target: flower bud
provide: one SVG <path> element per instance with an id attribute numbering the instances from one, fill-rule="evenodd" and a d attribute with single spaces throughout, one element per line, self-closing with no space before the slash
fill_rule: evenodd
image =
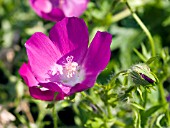
<path id="1" fill-rule="evenodd" d="M 170 102 L 170 93 L 166 98 L 167 102 Z"/>
<path id="2" fill-rule="evenodd" d="M 130 75 L 132 79 L 133 82 L 138 85 L 147 85 L 152 84 L 156 81 L 155 77 L 150 70 L 150 68 L 145 64 L 143 63 L 139 63 L 141 64 L 137 64 L 131 67 L 130 71 Z"/>

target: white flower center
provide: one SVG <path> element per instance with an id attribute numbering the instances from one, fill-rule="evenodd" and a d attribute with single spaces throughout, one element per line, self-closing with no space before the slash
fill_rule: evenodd
<path id="1" fill-rule="evenodd" d="M 63 73 L 64 71 L 63 75 L 64 73 L 68 79 L 69 78 L 73 77 L 74 74 L 77 73 L 78 63 L 74 62 L 72 62 L 73 58 L 73 56 L 68 56 L 66 59 L 67 63 L 63 63 L 65 64 L 63 67 Z"/>
<path id="2" fill-rule="evenodd" d="M 50 80 L 50 81 L 57 82 L 61 83 L 68 86 L 74 86 L 79 83 L 81 83 L 84 79 L 85 75 L 84 71 L 78 64 L 78 63 L 73 61 L 74 56 L 67 56 L 66 61 L 67 62 L 63 62 L 63 65 L 60 65 L 56 64 L 54 68 L 53 66 L 53 69 L 48 72 L 49 76 L 51 77 Z"/>

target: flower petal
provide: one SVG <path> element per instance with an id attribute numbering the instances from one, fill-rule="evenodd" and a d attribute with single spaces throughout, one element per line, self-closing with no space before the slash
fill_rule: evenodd
<path id="1" fill-rule="evenodd" d="M 53 8 L 51 12 L 49 13 L 47 13 L 41 12 L 41 17 L 47 20 L 53 21 L 56 22 L 62 20 L 65 16 L 62 10 L 58 8 Z"/>
<path id="2" fill-rule="evenodd" d="M 88 0 L 67 0 L 67 2 L 66 2 L 62 5 L 62 9 L 66 17 L 72 17 L 73 16 L 78 17 L 86 10 L 88 2 L 90 1 Z"/>
<path id="3" fill-rule="evenodd" d="M 43 87 L 47 88 L 52 91 L 55 92 L 65 93 L 66 95 L 70 93 L 70 91 L 71 87 L 65 86 L 64 85 L 50 82 L 48 83 L 41 83 L 40 85 Z"/>
<path id="4" fill-rule="evenodd" d="M 49 36 L 52 41 L 53 41 L 56 46 L 60 51 L 63 54 L 61 55 L 65 55 L 74 50 L 79 49 L 77 50 L 82 52 L 77 53 L 76 51 L 75 58 L 76 62 L 82 60 L 82 59 L 86 53 L 88 45 L 89 38 L 88 34 L 88 30 L 86 25 L 83 20 L 75 17 L 71 17 L 73 18 L 65 18 L 61 21 L 55 24 L 53 28 L 51 30 Z"/>
<path id="5" fill-rule="evenodd" d="M 90 87 L 94 86 L 96 80 L 98 75 L 98 73 L 94 73 L 90 74 L 86 74 L 86 78 L 85 79 L 82 83 L 78 84 L 75 86 L 71 88 L 69 95 L 71 95 L 77 92 L 80 92 L 89 89 L 87 88 L 92 88 Z"/>
<path id="6" fill-rule="evenodd" d="M 21 75 L 25 82 L 29 87 L 37 86 L 38 84 L 38 83 L 33 74 L 28 64 L 25 63 L 24 62 L 19 70 L 19 74 Z"/>
<path id="7" fill-rule="evenodd" d="M 40 0 L 36 0 L 34 3 L 35 8 L 36 8 L 45 13 L 49 13 L 52 9 L 52 5 L 50 1 L 48 0 L 42 0 L 44 1 Z"/>
<path id="8" fill-rule="evenodd" d="M 30 0 L 30 4 L 33 10 L 41 17 L 47 20 L 54 21 L 59 21 L 65 17 L 64 13 L 63 12 L 60 8 L 54 7 L 53 8 L 53 4 L 52 6 L 53 2 L 51 2 L 48 0 Z"/>
<path id="9" fill-rule="evenodd" d="M 30 89 L 29 87 L 30 94 L 33 98 L 41 100 L 49 101 L 53 101 L 55 94 L 55 92 L 48 90 L 44 91 L 40 90 L 40 88 L 35 87 L 31 87 Z M 56 100 L 63 100 L 64 98 L 64 94 L 60 93 L 59 93 L 56 98 Z"/>
<path id="10" fill-rule="evenodd" d="M 95 36 L 94 39 L 93 39 L 86 56 L 83 63 L 83 67 L 84 67 L 87 73 L 97 72 L 101 72 L 107 65 L 110 59 L 111 51 L 110 52 L 110 47 L 112 39 L 112 35 L 106 32 L 100 32 L 98 31 Z"/>
<path id="11" fill-rule="evenodd" d="M 41 10 L 35 6 L 35 4 L 36 0 L 29 0 L 30 5 L 35 12 L 40 16 L 41 16 Z"/>
<path id="12" fill-rule="evenodd" d="M 34 75 L 35 75 L 36 79 L 40 82 L 47 81 L 45 80 L 47 77 L 49 69 L 50 71 L 53 68 L 57 61 L 61 56 L 60 52 L 59 51 L 54 45 L 52 41 L 45 35 L 42 33 L 38 32 L 34 34 L 33 34 L 31 38 L 28 40 L 27 40 L 26 44 L 25 44 L 28 57 L 29 63 Z"/>

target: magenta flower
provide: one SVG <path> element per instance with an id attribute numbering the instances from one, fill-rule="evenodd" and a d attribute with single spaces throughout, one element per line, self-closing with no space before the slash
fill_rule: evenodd
<path id="1" fill-rule="evenodd" d="M 89 0 L 30 0 L 30 4 L 34 11 L 41 17 L 47 20 L 54 21 L 59 21 L 65 17 L 71 17 L 73 16 L 78 17 L 86 10 Z"/>
<path id="2" fill-rule="evenodd" d="M 48 37 L 44 34 L 40 32 L 33 34 L 27 41 L 25 45 L 28 57 L 28 64 L 24 63 L 20 68 L 19 73 L 22 77 L 28 86 L 31 96 L 37 99 L 50 101 L 53 100 L 55 92 L 59 92 L 55 100 L 61 100 L 65 97 L 92 87 L 94 84 L 99 74 L 107 65 L 109 61 L 111 52 L 110 50 L 110 46 L 112 38 L 111 34 L 104 32 L 97 32 L 91 43 L 88 49 L 88 44 L 89 38 L 88 31 L 86 25 L 83 20 L 75 17 L 71 18 L 65 18 L 54 25 L 50 32 Z"/>

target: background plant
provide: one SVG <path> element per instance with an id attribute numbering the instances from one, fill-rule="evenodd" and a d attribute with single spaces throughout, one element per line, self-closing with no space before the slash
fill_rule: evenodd
<path id="1" fill-rule="evenodd" d="M 91 0 L 85 13 L 81 16 L 87 23 L 91 37 L 93 37 L 97 30 L 106 31 L 110 32 L 113 36 L 112 45 L 111 44 L 112 56 L 109 64 L 107 67 L 99 77 L 94 87 L 84 92 L 72 96 L 62 101 L 55 103 L 55 107 L 57 111 L 58 118 L 57 122 L 59 127 L 104 127 L 102 128 L 109 127 L 115 128 L 128 127 L 126 128 L 134 127 L 139 128 L 166 127 L 170 127 L 169 104 L 166 99 L 170 90 L 170 54 L 169 50 L 170 34 L 170 7 L 169 9 L 170 3 L 168 0 L 113 0 Z M 20 0 L 16 1 L 6 0 L 0 0 L 0 19 L 1 23 L 0 36 L 0 77 L 0 105 L 15 117 L 13 120 L 6 123 L 0 121 L 0 125 L 11 127 L 53 127 L 54 123 L 53 122 L 52 110 L 48 102 L 45 102 L 32 99 L 29 94 L 28 90 L 22 81 L 18 73 L 18 70 L 22 63 L 27 60 L 24 44 L 25 42 L 34 32 L 39 31 L 43 32 L 47 34 L 54 23 L 42 20 L 32 11 L 27 1 Z M 145 63 L 149 66 L 151 71 L 155 74 L 158 79 L 154 85 L 150 85 L 144 86 L 135 84 L 129 76 L 129 70 L 135 65 L 141 63 Z"/>

